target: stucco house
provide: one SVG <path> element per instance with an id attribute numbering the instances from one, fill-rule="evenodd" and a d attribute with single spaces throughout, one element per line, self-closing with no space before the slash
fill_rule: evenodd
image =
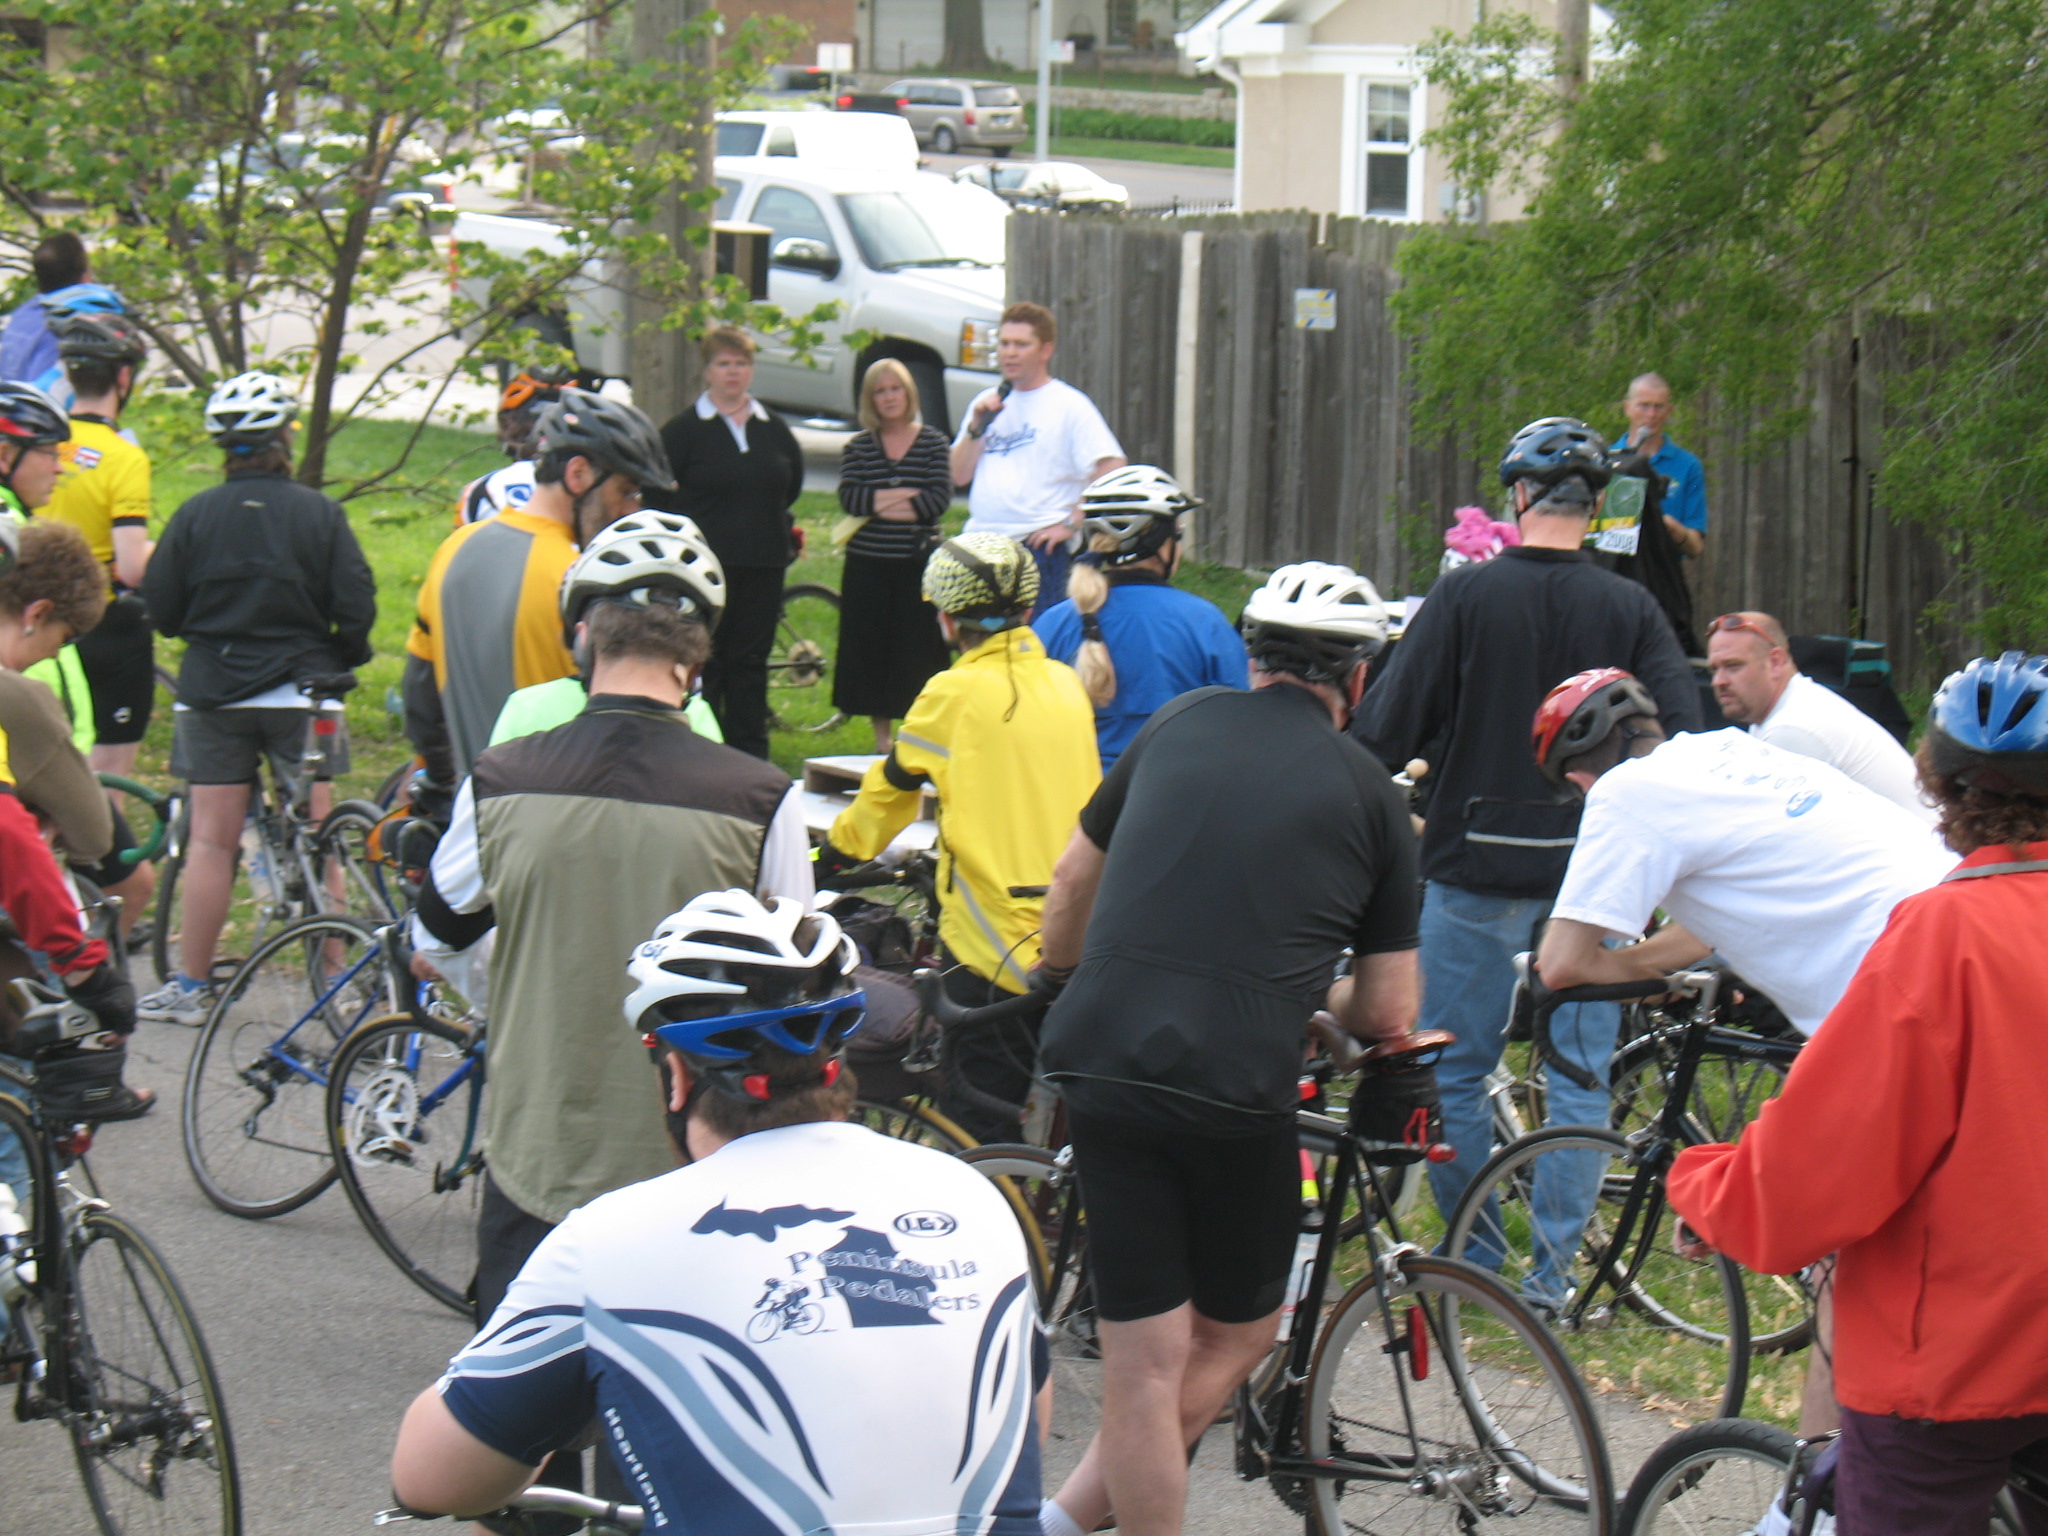
<path id="1" fill-rule="evenodd" d="M 1448 183 L 1440 159 L 1420 143 L 1440 110 L 1418 68 L 1414 50 L 1439 28 L 1467 32 L 1483 12 L 1488 0 L 1223 0 L 1177 36 L 1186 66 L 1214 72 L 1237 86 L 1237 203 L 1244 210 L 1292 208 L 1418 222 L 1517 216 L 1520 201 Z M 1527 12 L 1545 29 L 1557 26 L 1557 0 L 1495 0 Z M 1596 5 L 1592 25 L 1596 38 L 1606 19 Z"/>

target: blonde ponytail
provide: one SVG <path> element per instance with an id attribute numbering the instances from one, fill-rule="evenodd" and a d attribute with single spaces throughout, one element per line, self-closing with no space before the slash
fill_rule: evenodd
<path id="1" fill-rule="evenodd" d="M 1092 703 L 1099 708 L 1107 706 L 1117 691 L 1116 670 L 1096 617 L 1106 601 L 1110 589 L 1106 577 L 1098 565 L 1077 563 L 1070 569 L 1067 592 L 1081 621 L 1083 638 L 1073 665 Z M 1110 534 L 1098 534 L 1091 542 L 1091 552 L 1105 554 L 1116 550 L 1119 542 Z"/>

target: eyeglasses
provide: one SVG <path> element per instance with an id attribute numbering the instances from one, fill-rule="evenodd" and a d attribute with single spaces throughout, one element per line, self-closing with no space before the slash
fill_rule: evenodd
<path id="1" fill-rule="evenodd" d="M 1739 612 L 1715 617 L 1707 626 L 1708 635 L 1718 632 L 1737 632 L 1746 631 L 1766 640 L 1767 646 L 1776 647 L 1779 642 Z"/>

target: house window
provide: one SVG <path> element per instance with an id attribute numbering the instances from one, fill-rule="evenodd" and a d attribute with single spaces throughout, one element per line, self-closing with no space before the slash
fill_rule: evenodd
<path id="1" fill-rule="evenodd" d="M 1366 89 L 1365 215 L 1406 219 L 1410 206 L 1409 191 L 1413 142 L 1411 118 L 1411 88 L 1405 85 L 1369 84 Z"/>
<path id="2" fill-rule="evenodd" d="M 1126 46 L 1132 43 L 1137 26 L 1137 0 L 1105 0 L 1106 41 L 1113 46 Z"/>

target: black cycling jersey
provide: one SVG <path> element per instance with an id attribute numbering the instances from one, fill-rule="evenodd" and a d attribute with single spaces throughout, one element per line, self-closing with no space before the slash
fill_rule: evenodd
<path id="1" fill-rule="evenodd" d="M 1342 949 L 1368 954 L 1410 949 L 1418 944 L 1415 844 L 1403 803 L 1378 763 L 1334 727 L 1323 699 L 1305 688 L 1280 684 L 1253 691 L 1198 689 L 1163 706 L 1123 754 L 1081 815 L 1082 830 L 1108 854 L 1077 973 L 1046 1021 L 1040 1050 L 1043 1067 L 1078 1111 L 1218 1134 L 1253 1132 L 1295 1110 L 1306 1022 L 1323 1000 Z"/>

